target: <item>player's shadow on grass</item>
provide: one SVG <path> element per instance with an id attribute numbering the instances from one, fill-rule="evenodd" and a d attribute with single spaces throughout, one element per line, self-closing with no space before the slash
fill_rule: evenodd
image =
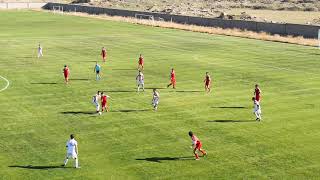
<path id="1" fill-rule="evenodd" d="M 125 109 L 123 110 L 115 110 L 111 112 L 138 112 L 151 111 L 151 109 Z"/>
<path id="2" fill-rule="evenodd" d="M 206 122 L 219 123 L 237 123 L 252 122 L 257 122 L 254 120 L 210 120 Z"/>
<path id="3" fill-rule="evenodd" d="M 142 160 L 152 162 L 162 163 L 160 162 L 164 161 L 173 161 L 188 160 L 194 160 L 194 156 L 188 156 L 184 157 L 153 157 L 149 158 L 137 159 L 135 160 Z"/>
<path id="4" fill-rule="evenodd" d="M 9 166 L 7 167 L 16 168 L 31 169 L 46 170 L 51 169 L 66 168 L 68 167 L 60 166 L 62 165 L 58 166 L 57 165 L 47 166 L 39 166 L 27 165 L 23 166 L 19 165 L 11 165 L 13 166 Z"/>
<path id="5" fill-rule="evenodd" d="M 60 112 L 63 114 L 69 114 L 78 115 L 76 114 L 82 115 L 80 114 L 85 115 L 92 115 L 97 114 L 97 112 L 89 111 L 66 111 L 64 112 Z"/>
<path id="6" fill-rule="evenodd" d="M 57 84 L 59 83 L 49 82 L 39 82 L 37 83 L 31 83 L 29 84 L 34 84 L 47 85 L 52 85 Z"/>
<path id="7" fill-rule="evenodd" d="M 248 107 L 238 106 L 220 106 L 218 107 L 210 107 L 213 108 L 218 108 L 231 109 L 244 109 Z"/>

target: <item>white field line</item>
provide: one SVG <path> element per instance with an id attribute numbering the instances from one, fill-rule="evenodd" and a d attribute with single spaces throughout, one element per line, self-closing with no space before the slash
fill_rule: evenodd
<path id="1" fill-rule="evenodd" d="M 0 78 L 1 78 L 7 82 L 6 86 L 0 90 L 0 92 L 5 90 L 9 87 L 10 83 L 7 79 L 2 76 L 0 76 Z"/>

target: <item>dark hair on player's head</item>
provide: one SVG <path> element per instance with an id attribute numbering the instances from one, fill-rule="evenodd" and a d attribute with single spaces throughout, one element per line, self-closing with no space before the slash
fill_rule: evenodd
<path id="1" fill-rule="evenodd" d="M 64 67 L 67 67 L 67 65 L 64 65 Z"/>
<path id="2" fill-rule="evenodd" d="M 105 93 L 102 91 L 101 94 L 102 95 Z"/>
<path id="3" fill-rule="evenodd" d="M 255 100 L 255 97 L 252 97 L 252 100 Z"/>
<path id="4" fill-rule="evenodd" d="M 207 75 L 209 72 L 206 72 Z"/>
<path id="5" fill-rule="evenodd" d="M 72 139 L 74 139 L 74 134 L 71 134 L 70 137 Z"/>
<path id="6" fill-rule="evenodd" d="M 190 132 L 188 133 L 191 138 L 193 136 L 193 132 L 192 131 L 188 131 Z"/>

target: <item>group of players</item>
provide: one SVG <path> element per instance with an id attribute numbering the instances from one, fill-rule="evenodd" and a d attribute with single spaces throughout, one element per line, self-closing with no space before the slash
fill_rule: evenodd
<path id="1" fill-rule="evenodd" d="M 96 108 L 96 112 L 101 115 L 103 111 L 109 112 L 109 107 L 108 102 L 109 96 L 103 92 L 98 91 L 92 98 L 92 102 Z M 75 159 L 75 167 L 79 169 L 78 160 L 78 147 L 77 142 L 74 138 L 74 134 L 71 134 L 66 146 L 67 148 L 67 155 L 63 165 L 64 167 L 67 163 L 69 158 Z M 261 108 L 260 104 L 261 96 L 261 91 L 258 84 L 255 85 L 254 96 L 252 99 L 254 105 L 254 109 L 253 111 L 257 121 L 261 121 Z M 202 149 L 202 144 L 200 140 L 196 137 L 192 131 L 188 133 L 192 141 L 193 154 L 195 155 L 195 159 L 199 161 L 199 156 L 197 150 L 201 152 L 203 156 L 208 155 L 206 151 Z M 138 62 L 138 75 L 136 76 L 137 86 L 137 92 L 139 92 L 141 87 L 144 92 L 144 77 L 143 73 L 144 67 L 144 59 L 141 53 Z M 155 111 L 159 108 L 158 107 L 160 96 L 158 89 L 153 89 L 152 100 L 152 105 Z M 208 72 L 206 72 L 204 82 L 205 92 L 210 93 L 211 89 L 212 80 Z M 171 86 L 175 89 L 176 87 L 176 74 L 174 68 L 172 68 L 170 74 L 170 82 L 167 86 L 167 88 Z M 70 69 L 66 64 L 63 69 L 63 73 L 65 82 L 67 84 L 69 83 Z M 101 67 L 97 61 L 93 71 L 96 73 L 96 80 L 100 80 Z M 107 50 L 103 47 L 101 51 L 101 54 L 103 62 L 106 62 L 107 56 Z M 39 42 L 38 51 L 38 58 L 43 57 L 42 47 Z M 100 103 L 101 105 L 101 112 L 100 109 Z"/>

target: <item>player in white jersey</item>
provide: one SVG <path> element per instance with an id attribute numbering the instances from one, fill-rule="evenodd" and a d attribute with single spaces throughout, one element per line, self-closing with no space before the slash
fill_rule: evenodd
<path id="1" fill-rule="evenodd" d="M 39 58 L 43 56 L 42 47 L 40 43 L 39 42 L 38 49 L 38 58 Z"/>
<path id="2" fill-rule="evenodd" d="M 99 113 L 100 111 L 99 99 L 101 99 L 100 92 L 99 90 L 96 95 L 94 95 L 92 99 L 92 103 L 96 106 L 96 112 Z"/>
<path id="3" fill-rule="evenodd" d="M 254 102 L 254 106 L 253 113 L 255 114 L 256 118 L 257 121 L 261 121 L 262 118 L 261 117 L 262 112 L 261 111 L 261 107 L 259 103 L 260 102 L 256 100 L 255 97 L 252 97 L 252 101 Z"/>
<path id="4" fill-rule="evenodd" d="M 65 158 L 63 166 L 66 166 L 69 158 L 75 159 L 75 168 L 79 168 L 78 157 L 78 146 L 77 142 L 74 138 L 74 136 L 72 133 L 70 136 L 70 140 L 68 140 L 66 144 L 67 152 L 66 158 Z"/>
<path id="5" fill-rule="evenodd" d="M 159 102 L 159 98 L 160 98 L 159 92 L 155 89 L 153 89 L 153 95 L 152 104 L 154 108 L 155 111 L 157 111 L 158 106 Z"/>
<path id="6" fill-rule="evenodd" d="M 139 70 L 139 72 L 137 76 L 136 75 L 137 85 L 137 90 L 139 93 L 140 89 L 141 86 L 144 92 L 144 77 L 143 73 Z"/>

